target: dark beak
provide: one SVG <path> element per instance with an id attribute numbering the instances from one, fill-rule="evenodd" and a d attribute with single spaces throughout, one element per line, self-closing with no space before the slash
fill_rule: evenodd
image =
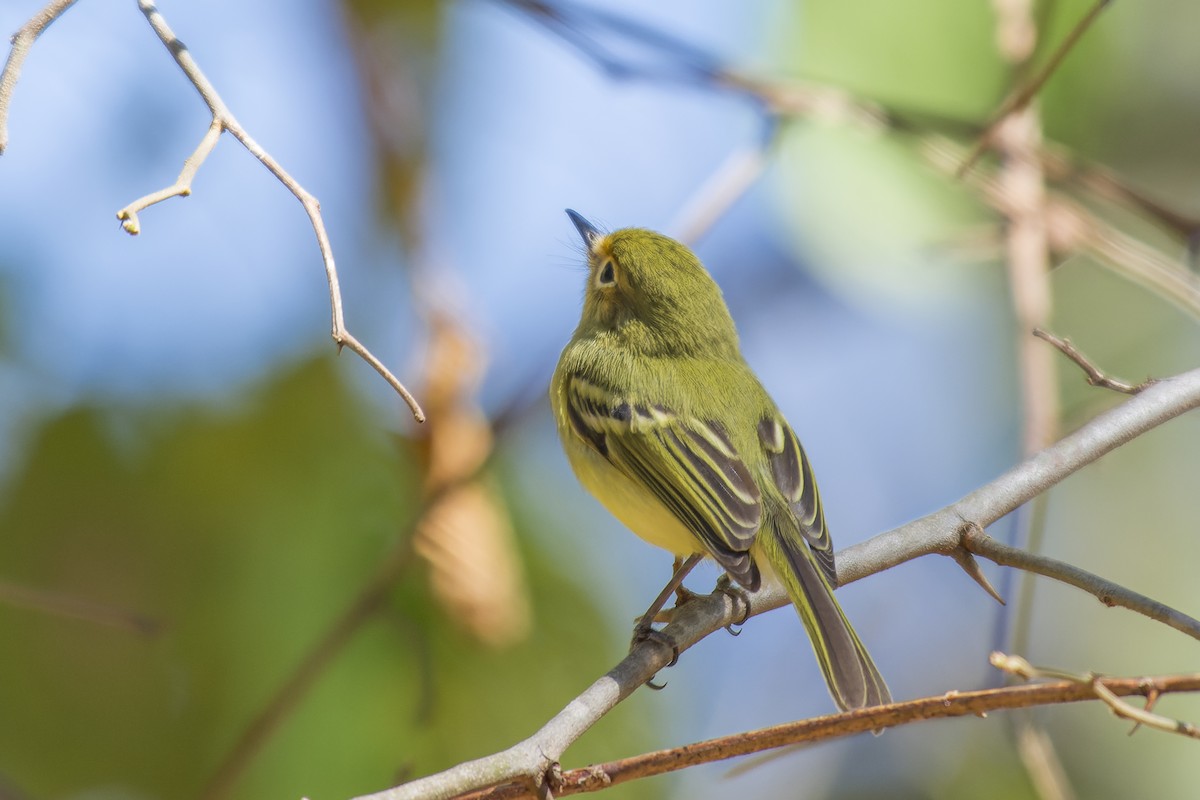
<path id="1" fill-rule="evenodd" d="M 604 235 L 582 216 L 577 212 L 571 209 L 566 209 L 566 213 L 569 217 L 579 233 L 589 251 L 593 250 L 597 241 Z"/>

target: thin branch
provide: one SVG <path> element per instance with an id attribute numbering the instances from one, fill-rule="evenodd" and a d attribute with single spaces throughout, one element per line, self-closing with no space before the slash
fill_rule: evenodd
<path id="1" fill-rule="evenodd" d="M 1046 576 L 1073 586 L 1091 594 L 1107 607 L 1120 606 L 1134 611 L 1200 640 L 1200 621 L 1159 602 L 1068 563 L 1006 545 L 985 534 L 977 525 L 969 524 L 963 535 L 962 543 L 969 551 L 1003 566 L 1013 567 L 1028 573 Z"/>
<path id="2" fill-rule="evenodd" d="M 843 585 L 926 554 L 951 555 L 964 546 L 971 522 L 980 527 L 987 526 L 1070 475 L 1141 434 L 1200 405 L 1200 373 L 1200 368 L 1159 382 L 1121 404 L 1102 413 L 1067 436 L 977 490 L 933 514 L 838 552 L 838 585 Z M 519 781 L 533 787 L 540 785 L 548 768 L 556 763 L 569 745 L 671 660 L 670 649 L 655 641 L 646 641 L 634 647 L 626 658 L 567 705 L 531 737 L 499 753 L 457 765 L 445 771 L 366 797 L 372 800 L 429 800 L 446 798 L 506 782 Z M 705 636 L 741 620 L 747 609 L 720 591 L 679 607 L 664 632 L 683 652 Z M 1040 558 L 1032 563 L 1040 574 L 1115 597 L 1123 588 L 1088 574 L 1090 582 L 1080 581 L 1070 566 Z M 748 597 L 750 617 L 789 603 L 782 588 L 766 587 Z M 1200 623 L 1176 612 L 1157 617 L 1200 640 Z M 1010 558 L 1008 552 L 980 545 L 970 551 L 986 557 Z M 861 730 L 879 728 L 880 722 L 872 718 Z"/>
<path id="3" fill-rule="evenodd" d="M 1020 402 L 1022 411 L 1022 452 L 1028 455 L 1055 439 L 1059 418 L 1057 374 L 1051 353 L 1028 338 L 1024 332 L 1047 323 L 1052 309 L 1052 294 L 1050 282 L 1050 248 L 1046 218 L 1047 196 L 1044 177 L 1038 153 L 1041 143 L 1040 116 L 1032 105 L 1006 117 L 997 132 L 997 146 L 1004 157 L 995 178 L 1005 203 L 1000 209 L 1007 223 L 1004 227 L 1004 251 L 1014 313 L 1020 333 L 1013 344 L 1018 361 Z"/>
<path id="4" fill-rule="evenodd" d="M 1165 717 L 1151 712 L 1146 709 L 1139 709 L 1120 699 L 1106 684 L 1105 678 L 1096 677 L 1091 680 L 1091 687 L 1100 698 L 1109 705 L 1117 716 L 1134 722 L 1138 725 L 1154 728 L 1165 732 L 1179 734 L 1191 738 L 1200 739 L 1200 729 L 1194 724 Z M 1161 694 L 1161 690 L 1155 687 L 1154 699 Z M 1147 694 L 1149 704 L 1151 695 Z"/>
<path id="5" fill-rule="evenodd" d="M 1050 246 L 1058 254 L 1086 253 L 1111 269 L 1153 292 L 1192 316 L 1200 317 L 1200 277 L 1190 272 L 1182 261 L 1167 255 L 1150 245 L 1118 230 L 1060 191 L 1047 194 L 1046 223 Z M 920 150 L 927 162 L 936 169 L 948 174 L 955 170 L 963 148 L 945 137 L 929 135 L 922 138 Z M 994 177 L 975 169 L 965 177 L 967 187 L 977 190 L 982 201 L 1003 214 L 1012 202 L 1005 189 Z"/>
<path id="6" fill-rule="evenodd" d="M 1083 370 L 1090 385 L 1130 395 L 1135 395 L 1157 382 L 1155 378 L 1150 378 L 1137 385 L 1127 383 L 1108 376 L 1103 372 L 1071 343 L 1069 339 L 1060 338 L 1042 328 L 1034 328 L 1033 335 L 1051 344 Z"/>
<path id="7" fill-rule="evenodd" d="M 694 243 L 710 229 L 720 217 L 758 181 L 768 165 L 767 150 L 773 137 L 768 136 L 761 142 L 735 150 L 693 194 L 670 227 L 677 239 L 690 245 Z"/>
<path id="8" fill-rule="evenodd" d="M 1071 784 L 1053 741 L 1044 727 L 1034 720 L 1032 710 L 1026 710 L 1013 716 L 1017 718 L 1015 733 L 1017 752 L 1038 798 L 1042 800 L 1074 800 L 1077 796 Z"/>
<path id="9" fill-rule="evenodd" d="M 13 35 L 11 49 L 0 77 L 0 154 L 4 154 L 8 141 L 8 129 L 7 125 L 11 99 L 25 60 L 34 42 L 49 26 L 74 4 L 77 0 L 52 0 Z"/>
<path id="10" fill-rule="evenodd" d="M 214 145 L 221 132 L 227 131 L 267 168 L 301 203 L 312 224 L 325 268 L 329 288 L 332 319 L 332 336 L 339 349 L 348 348 L 375 369 L 403 399 L 418 422 L 424 422 L 425 415 L 417 401 L 407 389 L 380 361 L 347 330 L 344 319 L 342 298 L 333 253 L 317 199 L 292 177 L 237 121 L 184 45 L 176 36 L 151 0 L 138 0 L 138 5 L 156 34 L 169 51 L 184 74 L 197 90 L 213 116 L 212 125 L 193 154 L 186 162 L 178 180 L 171 186 L 143 197 L 118 212 L 126 231 L 135 235 L 140 229 L 135 213 L 148 206 L 174 196 L 187 196 L 195 173 Z"/>
<path id="11" fill-rule="evenodd" d="M 1080 20 L 1060 45 L 1042 70 L 1029 82 L 1007 98 L 981 133 L 975 146 L 957 170 L 957 177 L 963 177 L 974 165 L 992 143 L 996 130 L 1007 117 L 1028 106 L 1044 86 L 1047 81 L 1057 70 L 1065 58 L 1109 4 L 1112 0 L 1098 0 L 1085 16 Z"/>
<path id="12" fill-rule="evenodd" d="M 1057 669 L 1033 666 L 1024 658 L 996 652 L 991 655 L 990 661 L 996 667 L 1024 679 L 1050 678 L 1066 680 L 1093 691 L 1097 697 L 1109 705 L 1116 716 L 1135 722 L 1135 729 L 1143 725 L 1169 733 L 1179 734 L 1191 738 L 1200 739 L 1200 728 L 1193 724 L 1151 713 L 1150 708 L 1163 693 L 1162 678 L 1140 678 L 1138 691 L 1125 693 L 1114 689 L 1114 679 L 1090 673 L 1080 675 Z M 1138 693 L 1146 698 L 1146 708 L 1140 710 L 1119 698 Z"/>
<path id="13" fill-rule="evenodd" d="M 123 230 L 132 235 L 137 235 L 142 231 L 136 214 L 150 206 L 176 196 L 185 197 L 191 195 L 191 184 L 198 170 L 215 146 L 223 130 L 222 123 L 215 117 L 193 154 L 187 158 L 179 176 L 173 185 L 141 197 L 117 212 L 117 218 L 122 221 Z"/>
<path id="14" fill-rule="evenodd" d="M 332 622 L 282 684 L 243 730 L 217 767 L 201 794 L 202 800 L 222 800 L 230 795 L 245 771 L 284 722 L 306 696 L 312 686 L 365 623 L 369 622 L 386 600 L 397 579 L 411 561 L 413 555 L 411 532 L 399 541 L 371 579 L 359 592 L 347 608 Z"/>
<path id="15" fill-rule="evenodd" d="M 157 636 L 163 629 L 161 622 L 140 613 L 53 591 L 41 590 L 0 581 L 0 603 L 67 618 L 75 619 L 125 630 L 148 637 Z"/>
<path id="16" fill-rule="evenodd" d="M 949 692 L 943 695 L 792 722 L 563 772 L 554 793 L 559 797 L 594 791 L 641 778 L 664 774 L 694 766 L 793 745 L 814 743 L 928 720 L 974 716 L 983 717 L 994 711 L 1100 700 L 1142 713 L 1118 698 L 1125 696 L 1146 695 L 1152 690 L 1162 693 L 1200 692 L 1200 673 L 1146 678 L 1093 678 L 1093 682 L 1073 680 L 964 692 Z M 487 790 L 459 796 L 456 800 L 511 800 L 530 796 L 527 785 L 507 784 Z"/>
<path id="17" fill-rule="evenodd" d="M 1021 91 L 1017 92 L 977 139 L 977 149 L 959 171 L 959 179 L 985 145 L 993 144 L 999 157 L 995 179 L 1008 203 L 1000 210 L 1006 220 L 1002 230 L 1005 261 L 1017 334 L 1012 346 L 1017 358 L 1018 382 L 1022 424 L 1022 455 L 1029 455 L 1055 439 L 1059 428 L 1060 410 L 1058 375 L 1052 354 L 1024 335 L 1024 331 L 1046 324 L 1051 316 L 1053 295 L 1050 279 L 1051 255 L 1046 213 L 1047 205 L 1046 175 L 1041 155 L 1043 136 L 1040 112 L 1032 99 L 1075 41 L 1070 36 L 1043 71 Z M 1018 80 L 1023 80 L 1041 37 L 1033 0 L 995 0 L 997 50 Z M 1018 737 L 1018 751 L 1034 786 L 1048 786 L 1044 767 L 1052 750 L 1048 737 L 1036 735 L 1037 725 L 1027 715 L 1024 737 Z M 1037 553 L 1036 542 L 1031 539 L 1028 509 L 1022 509 L 1007 532 L 1008 543 Z M 1002 646 L 1006 633 L 1011 633 L 1012 615 L 1023 608 L 1005 608 L 996 618 L 996 633 Z M 1026 599 L 1032 575 L 1006 572 L 1003 576 L 1006 587 L 1018 582 L 1017 598 Z M 1053 799 L 1043 793 L 1043 800 Z"/>
<path id="18" fill-rule="evenodd" d="M 1049 179 L 1057 183 L 1069 184 L 1095 198 L 1119 204 L 1140 212 L 1163 226 L 1170 232 L 1185 242 L 1194 243 L 1197 234 L 1200 230 L 1200 219 L 1179 212 L 1164 205 L 1124 182 L 1108 168 L 1087 162 L 1076 154 L 1071 153 L 1058 146 L 1047 146 L 1042 153 L 1043 165 Z"/>

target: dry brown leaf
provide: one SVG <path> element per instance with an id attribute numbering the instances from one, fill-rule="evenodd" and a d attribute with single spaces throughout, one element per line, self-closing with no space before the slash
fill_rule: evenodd
<path id="1" fill-rule="evenodd" d="M 451 489 L 436 501 L 422 519 L 416 532 L 415 549 L 430 565 L 432 590 L 453 620 L 483 644 L 494 647 L 503 647 L 520 641 L 528 634 L 531 616 L 523 570 L 517 553 L 514 535 L 501 498 L 488 484 L 475 480 Z"/>
<path id="2" fill-rule="evenodd" d="M 457 321 L 444 312 L 435 312 L 430 319 L 431 337 L 428 356 L 425 395 L 429 421 L 426 426 L 425 455 L 425 488 L 427 494 L 433 494 L 458 481 L 468 479 L 476 473 L 492 451 L 492 436 L 489 424 L 476 402 L 475 397 L 484 369 L 484 358 L 479 349 Z"/>
<path id="3" fill-rule="evenodd" d="M 425 467 L 424 491 L 431 504 L 416 529 L 414 550 L 429 564 L 433 594 L 454 621 L 485 645 L 499 648 L 517 642 L 528 634 L 531 614 L 525 578 L 503 497 L 478 475 L 491 452 L 493 439 L 489 423 L 475 400 L 485 361 L 481 351 L 456 319 L 441 311 L 431 314 L 431 337 L 425 395 L 428 420 L 424 445 Z"/>

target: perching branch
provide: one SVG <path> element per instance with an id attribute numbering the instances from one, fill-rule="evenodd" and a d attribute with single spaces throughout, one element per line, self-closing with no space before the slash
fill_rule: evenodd
<path id="1" fill-rule="evenodd" d="M 138 235 L 141 231 L 137 213 L 152 205 L 177 196 L 184 197 L 191 195 L 191 184 L 199 168 L 212 151 L 225 127 L 215 115 L 213 120 L 192 155 L 187 158 L 176 182 L 172 185 L 139 198 L 117 212 L 117 218 L 122 221 L 122 228 L 131 235 Z"/>
<path id="2" fill-rule="evenodd" d="M 982 487 L 937 512 L 837 553 L 839 586 L 924 555 L 935 553 L 950 556 L 963 548 L 989 559 L 1009 560 L 1009 552 L 992 547 L 979 531 L 1075 472 L 1136 437 L 1200 405 L 1200 373 L 1200 368 L 1159 382 L 1099 416 Z M 434 800 L 514 781 L 536 788 L 570 745 L 613 707 L 666 666 L 672 656 L 668 648 L 652 639 L 636 646 L 624 660 L 584 691 L 532 736 L 506 750 L 367 797 L 362 800 Z M 1165 622 L 1200 641 L 1200 621 L 1146 599 L 1112 582 L 1041 556 L 1032 561 L 1013 564 L 1081 588 L 1108 603 L 1119 605 Z M 747 609 L 719 591 L 682 606 L 664 631 L 683 651 L 704 637 L 740 619 Z M 781 589 L 766 588 L 749 596 L 750 616 L 785 605 L 789 601 Z M 874 720 L 864 724 L 864 730 L 879 726 Z"/>
<path id="3" fill-rule="evenodd" d="M 73 5 L 76 0 L 52 0 L 16 32 L 12 38 L 12 46 L 4 68 L 0 75 L 0 154 L 4 153 L 8 140 L 8 129 L 7 124 L 11 99 L 24 62 L 34 42 L 45 30 L 51 24 Z"/>
<path id="4" fill-rule="evenodd" d="M 793 745 L 813 743 L 927 720 L 985 715 L 991 712 L 1057 704 L 1100 700 L 1108 704 L 1118 716 L 1137 720 L 1162 730 L 1195 736 L 1196 728 L 1189 723 L 1175 721 L 1134 707 L 1120 698 L 1130 696 L 1158 697 L 1163 694 L 1200 691 L 1200 673 L 1166 676 L 1119 678 L 1088 676 L 1070 676 L 1056 682 L 953 693 L 808 719 L 758 729 L 563 772 L 550 779 L 554 797 L 597 791 L 636 779 L 669 773 L 698 765 Z M 513 800 L 530 796 L 530 787 L 521 783 L 510 783 L 459 797 L 455 800 Z"/>

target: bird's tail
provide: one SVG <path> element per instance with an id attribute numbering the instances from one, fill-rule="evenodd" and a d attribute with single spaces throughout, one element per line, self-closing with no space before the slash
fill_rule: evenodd
<path id="1" fill-rule="evenodd" d="M 789 514 L 770 514 L 774 519 L 759 532 L 758 544 L 774 573 L 784 586 L 808 632 L 815 653 L 831 694 L 838 707 L 844 710 L 891 703 L 891 694 L 865 647 L 853 629 L 833 594 L 831 586 L 818 566 L 793 517 Z"/>

